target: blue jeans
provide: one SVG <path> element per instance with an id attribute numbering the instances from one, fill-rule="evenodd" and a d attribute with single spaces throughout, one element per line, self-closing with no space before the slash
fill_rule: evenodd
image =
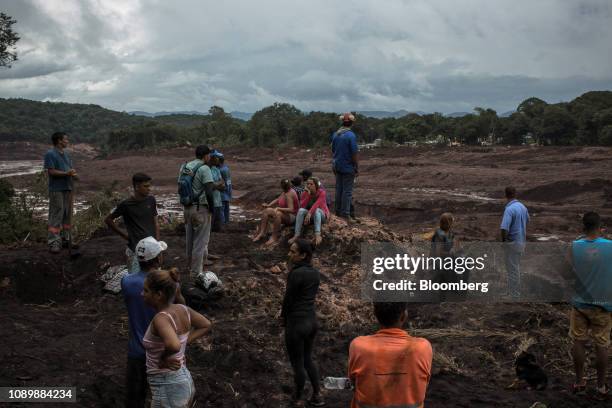
<path id="1" fill-rule="evenodd" d="M 324 212 L 318 207 L 311 218 L 312 223 L 313 222 L 315 234 L 321 234 L 321 226 L 326 220 Z M 305 218 L 308 210 L 304 208 L 300 208 L 296 216 L 295 231 L 294 235 L 298 237 L 301 233 Z"/>
<path id="2" fill-rule="evenodd" d="M 223 208 L 224 207 L 220 206 L 218 207 L 214 207 L 213 211 L 211 231 L 216 232 L 221 232 L 223 226 L 225 222 L 224 221 L 224 213 Z"/>
<path id="3" fill-rule="evenodd" d="M 337 215 L 347 218 L 349 217 L 352 200 L 353 189 L 355 177 L 355 173 L 336 173 L 335 211 Z"/>
<path id="4" fill-rule="evenodd" d="M 226 224 L 229 223 L 230 217 L 230 206 L 229 201 L 222 201 L 223 206 L 224 222 L 222 223 Z"/>
<path id="5" fill-rule="evenodd" d="M 152 395 L 151 408 L 186 408 L 190 407 L 195 394 L 195 387 L 192 378 L 188 369 L 183 365 L 179 370 L 148 375 L 148 379 Z"/>

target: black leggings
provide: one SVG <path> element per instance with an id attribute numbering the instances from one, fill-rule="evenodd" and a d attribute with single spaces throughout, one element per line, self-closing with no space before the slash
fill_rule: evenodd
<path id="1" fill-rule="evenodd" d="M 299 399 L 302 397 L 304 387 L 307 373 L 313 389 L 313 394 L 319 394 L 320 390 L 319 377 L 319 372 L 312 359 L 313 344 L 318 328 L 316 316 L 293 319 L 288 319 L 285 332 L 285 338 L 288 355 L 294 372 L 295 392 L 295 397 Z"/>

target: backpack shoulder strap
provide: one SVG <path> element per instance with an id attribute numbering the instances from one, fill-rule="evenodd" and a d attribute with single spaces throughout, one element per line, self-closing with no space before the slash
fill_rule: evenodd
<path id="1" fill-rule="evenodd" d="M 201 163 L 199 164 L 192 170 L 193 172 L 194 178 L 200 168 L 203 166 L 204 166 L 205 163 Z"/>

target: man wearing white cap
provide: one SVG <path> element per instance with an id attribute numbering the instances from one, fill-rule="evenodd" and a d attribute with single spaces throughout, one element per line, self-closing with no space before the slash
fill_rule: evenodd
<path id="1" fill-rule="evenodd" d="M 352 199 L 353 189 L 355 178 L 358 174 L 358 149 L 356 136 L 351 128 L 355 119 L 354 115 L 348 112 L 340 116 L 343 125 L 334 133 L 332 141 L 332 147 L 333 159 L 332 166 L 336 179 L 335 208 L 336 215 L 344 218 L 350 222 L 350 210 Z"/>
<path id="2" fill-rule="evenodd" d="M 126 407 L 145 407 L 147 385 L 145 351 L 142 341 L 145 333 L 156 312 L 153 308 L 145 304 L 143 296 L 144 282 L 149 271 L 156 269 L 161 266 L 160 257 L 161 253 L 167 249 L 167 244 L 152 237 L 148 237 L 139 241 L 135 248 L 135 254 L 138 260 L 140 268 L 138 272 L 126 275 L 121 282 L 121 287 L 128 312 L 129 322 L 129 332 L 128 355 L 126 382 L 127 386 Z M 169 368 L 176 369 L 180 366 L 180 362 L 167 358 L 166 363 Z M 174 303 L 185 303 L 178 286 Z"/>

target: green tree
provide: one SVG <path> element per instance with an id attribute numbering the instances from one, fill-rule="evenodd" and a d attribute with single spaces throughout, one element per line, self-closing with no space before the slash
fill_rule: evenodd
<path id="1" fill-rule="evenodd" d="M 567 145 L 572 144 L 576 137 L 576 123 L 569 112 L 564 107 L 556 105 L 548 105 L 544 110 L 535 128 L 537 137 L 543 144 L 562 145 Z"/>
<path id="2" fill-rule="evenodd" d="M 606 146 L 612 146 L 612 125 L 608 125 L 601 129 L 599 133 L 599 143 Z"/>
<path id="3" fill-rule="evenodd" d="M 524 136 L 531 131 L 530 122 L 526 116 L 520 113 L 516 112 L 509 117 L 500 119 L 499 124 L 499 128 L 497 134 L 499 137 L 502 144 L 513 144 L 515 145 L 522 144 L 524 140 Z"/>
<path id="4" fill-rule="evenodd" d="M 274 103 L 273 105 L 256 112 L 249 122 L 249 131 L 252 143 L 257 146 L 273 146 L 282 143 L 288 145 L 290 130 L 303 116 L 301 112 L 295 106 L 285 103 Z"/>
<path id="5" fill-rule="evenodd" d="M 12 27 L 17 21 L 4 13 L 0 13 L 0 67 L 11 67 L 11 63 L 18 60 L 17 53 L 15 47 L 15 45 L 20 38 L 12 29 Z"/>
<path id="6" fill-rule="evenodd" d="M 532 97 L 525 100 L 519 104 L 517 108 L 517 112 L 523 113 L 529 118 L 531 119 L 537 116 L 539 116 L 543 113 L 544 109 L 548 104 L 544 101 L 536 97 Z"/>

